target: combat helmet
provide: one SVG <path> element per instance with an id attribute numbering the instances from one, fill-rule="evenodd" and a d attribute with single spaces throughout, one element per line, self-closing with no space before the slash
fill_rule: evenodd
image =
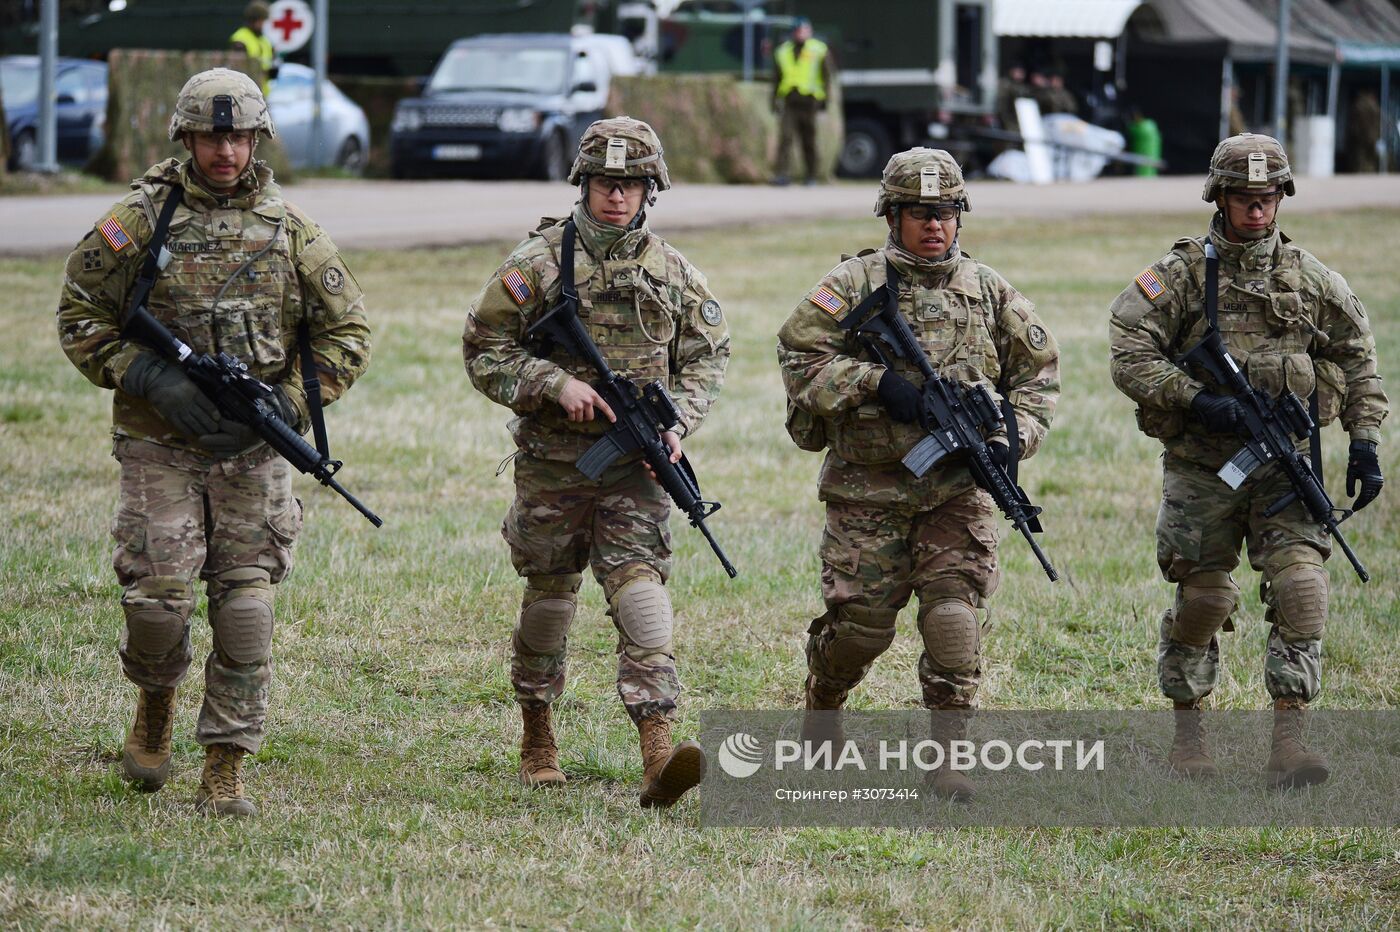
<path id="1" fill-rule="evenodd" d="M 1285 195 L 1295 195 L 1295 186 L 1287 155 L 1280 141 L 1268 135 L 1245 133 L 1229 137 L 1218 144 L 1212 156 L 1202 196 L 1204 201 L 1213 203 L 1227 190 L 1262 191 L 1278 184 Z"/>
<path id="2" fill-rule="evenodd" d="M 874 212 L 879 217 L 889 213 L 891 208 L 899 204 L 952 204 L 970 213 L 970 205 L 961 168 L 947 150 L 917 147 L 892 155 L 884 169 Z"/>
<path id="3" fill-rule="evenodd" d="M 174 142 L 184 132 L 227 132 L 241 130 L 258 130 L 273 138 L 276 133 L 265 99 L 257 84 L 244 73 L 224 68 L 214 68 L 192 76 L 180 91 L 169 126 L 169 138 Z"/>
<path id="4" fill-rule="evenodd" d="M 660 140 L 651 126 L 644 122 L 623 116 L 595 121 L 585 131 L 580 141 L 578 152 L 568 177 L 569 184 L 578 184 L 588 175 L 600 175 L 612 177 L 649 178 L 654 181 L 657 190 L 667 190 L 671 186 Z"/>

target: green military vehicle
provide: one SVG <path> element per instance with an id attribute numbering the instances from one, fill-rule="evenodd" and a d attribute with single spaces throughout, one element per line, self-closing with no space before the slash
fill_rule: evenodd
<path id="1" fill-rule="evenodd" d="M 863 176 L 877 175 L 892 152 L 928 141 L 954 152 L 961 163 L 980 163 L 977 136 L 970 130 L 994 113 L 997 82 L 997 46 L 992 24 L 992 0 L 883 0 L 877 5 L 852 3 L 847 0 L 796 0 L 795 11 L 812 19 L 815 35 L 828 43 L 835 58 L 842 95 L 846 135 L 838 166 L 844 175 Z"/>

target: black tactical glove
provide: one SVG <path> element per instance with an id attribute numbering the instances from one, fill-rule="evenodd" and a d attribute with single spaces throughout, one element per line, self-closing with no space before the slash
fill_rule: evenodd
<path id="1" fill-rule="evenodd" d="M 218 431 L 199 437 L 199 443 L 217 458 L 226 459 L 243 452 L 257 445 L 261 438 L 252 428 L 225 417 L 221 423 Z M 297 427 L 298 411 L 279 385 L 272 388 L 272 405 L 276 414 L 294 431 Z"/>
<path id="2" fill-rule="evenodd" d="M 886 369 L 878 384 L 878 397 L 895 421 L 903 423 L 916 423 L 919 419 L 922 406 L 922 396 L 919 390 L 910 382 L 890 369 Z"/>
<path id="3" fill-rule="evenodd" d="M 217 407 L 184 373 L 180 368 L 153 354 L 142 353 L 129 366 L 122 379 L 122 387 L 128 393 L 145 399 L 152 405 L 164 420 L 181 433 L 193 437 L 211 433 L 219 429 L 220 419 Z"/>
<path id="4" fill-rule="evenodd" d="M 1378 460 L 1376 443 L 1364 440 L 1351 440 L 1349 447 L 1349 458 L 1347 470 L 1347 496 L 1356 496 L 1352 504 L 1353 510 L 1359 511 L 1378 497 L 1382 489 L 1384 482 Z M 1356 495 L 1355 486 L 1360 483 L 1360 494 Z"/>
<path id="5" fill-rule="evenodd" d="M 1239 433 L 1244 427 L 1245 411 L 1239 401 L 1233 397 L 1219 395 L 1203 390 L 1194 397 L 1191 403 L 1191 408 L 1209 432 L 1223 434 Z"/>
<path id="6" fill-rule="evenodd" d="M 992 440 L 987 443 L 988 452 L 994 463 L 1004 470 L 1009 469 L 1010 459 L 1010 448 L 1008 444 L 997 440 Z"/>

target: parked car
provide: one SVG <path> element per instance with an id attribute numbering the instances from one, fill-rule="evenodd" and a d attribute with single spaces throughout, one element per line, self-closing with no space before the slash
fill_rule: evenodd
<path id="1" fill-rule="evenodd" d="M 269 107 L 279 138 L 294 169 L 311 166 L 313 159 L 312 133 L 315 79 L 314 69 L 302 65 L 284 62 L 270 84 L 268 99 Z M 363 110 L 327 79 L 322 85 L 322 151 L 328 163 L 355 174 L 362 174 L 368 157 L 370 140 L 368 120 Z"/>
<path id="2" fill-rule="evenodd" d="M 475 36 L 452 43 L 425 84 L 423 96 L 399 101 L 391 127 L 391 170 L 396 178 L 430 175 L 528 175 L 556 181 L 566 176 L 583 129 L 602 114 L 613 75 L 639 73 L 643 66 L 622 36 L 524 33 Z"/>
<path id="3" fill-rule="evenodd" d="M 107 68 L 106 63 L 60 57 L 57 62 L 55 83 L 57 132 L 56 139 L 57 158 L 62 164 L 83 165 L 104 142 L 107 95 Z M 11 145 L 10 170 L 29 170 L 38 162 L 39 82 L 39 57 L 27 56 L 0 56 L 0 98 L 3 102 Z"/>

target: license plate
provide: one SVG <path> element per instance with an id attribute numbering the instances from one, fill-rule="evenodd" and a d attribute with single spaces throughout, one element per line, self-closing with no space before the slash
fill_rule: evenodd
<path id="1" fill-rule="evenodd" d="M 433 154 L 434 159 L 439 160 L 465 161 L 480 160 L 482 153 L 481 145 L 439 145 L 434 147 Z"/>

